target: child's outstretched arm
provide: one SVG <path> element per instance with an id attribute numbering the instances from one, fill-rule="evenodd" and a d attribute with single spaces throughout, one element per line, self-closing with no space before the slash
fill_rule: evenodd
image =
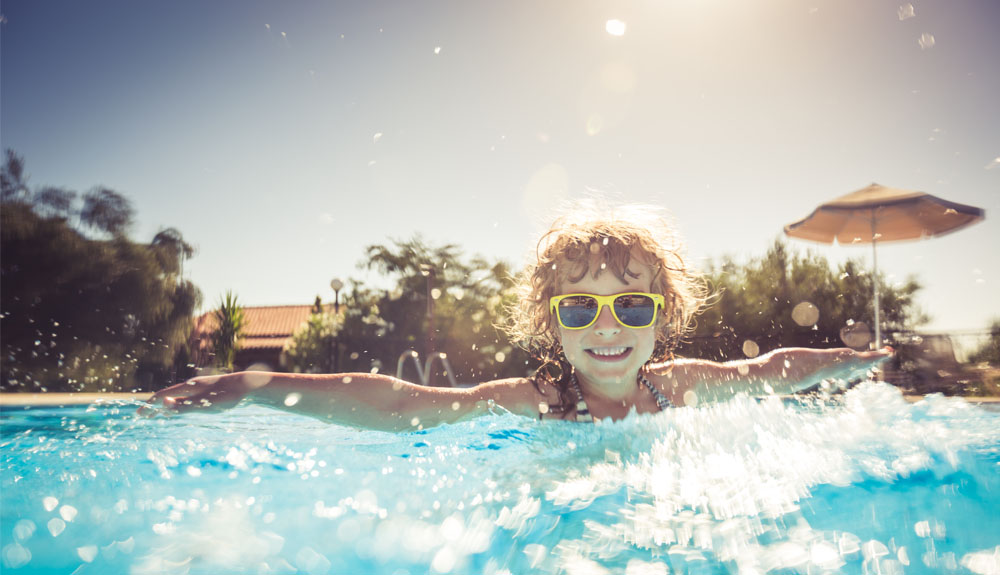
<path id="1" fill-rule="evenodd" d="M 788 394 L 810 388 L 830 378 L 849 381 L 862 377 L 870 370 L 892 357 L 892 349 L 887 347 L 877 351 L 857 352 L 848 348 L 827 349 L 793 348 L 778 349 L 754 359 L 722 363 L 694 360 L 679 360 L 669 365 L 669 370 L 660 370 L 659 379 L 663 388 L 671 393 L 678 405 L 722 401 L 740 393 L 752 395 Z"/>
<path id="2" fill-rule="evenodd" d="M 537 401 L 533 401 L 533 387 L 518 379 L 500 380 L 469 388 L 439 388 L 418 386 L 392 377 L 365 373 L 333 374 L 328 375 L 256 372 L 241 372 L 227 375 L 199 377 L 159 391 L 147 402 L 180 412 L 201 411 L 220 411 L 231 408 L 243 400 L 309 416 L 329 422 L 364 428 L 391 431 L 410 431 L 487 414 L 491 401 L 511 411 L 537 417 Z M 148 414 L 154 410 L 144 406 L 139 412 Z"/>

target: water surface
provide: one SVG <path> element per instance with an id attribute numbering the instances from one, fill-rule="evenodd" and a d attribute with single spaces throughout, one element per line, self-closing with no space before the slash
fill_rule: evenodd
<path id="1" fill-rule="evenodd" d="M 256 407 L 241 407 L 226 413 L 152 419 L 135 418 L 133 405 L 2 410 L 2 524 L 0 540 L 4 573 L 468 573 L 881 573 L 996 573 L 1000 567 L 1000 414 L 937 395 L 911 405 L 890 385 L 864 384 L 836 399 L 800 401 L 740 399 L 704 408 L 685 408 L 598 425 L 536 421 L 502 412 L 474 421 L 406 434 L 361 431 Z"/>

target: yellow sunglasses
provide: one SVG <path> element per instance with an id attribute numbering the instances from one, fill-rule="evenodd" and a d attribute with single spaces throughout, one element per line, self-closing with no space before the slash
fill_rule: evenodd
<path id="1" fill-rule="evenodd" d="M 564 329 L 584 329 L 595 323 L 600 314 L 600 310 L 605 306 L 610 307 L 613 315 L 619 323 L 626 327 L 638 329 L 651 326 L 655 322 L 657 311 L 664 307 L 664 295 L 641 292 L 632 292 L 612 295 L 601 295 L 580 293 L 555 296 L 550 299 L 550 309 Z"/>

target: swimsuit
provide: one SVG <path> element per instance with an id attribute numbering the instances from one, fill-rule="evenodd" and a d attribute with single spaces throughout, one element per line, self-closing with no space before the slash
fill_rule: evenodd
<path id="1" fill-rule="evenodd" d="M 593 422 L 593 416 L 589 413 L 589 408 L 584 398 L 575 373 L 572 373 L 570 377 L 570 383 L 577 397 L 576 412 L 576 422 Z M 664 395 L 641 373 L 639 373 L 637 379 L 638 384 L 647 388 L 652 394 L 661 412 L 673 406 L 672 402 Z"/>

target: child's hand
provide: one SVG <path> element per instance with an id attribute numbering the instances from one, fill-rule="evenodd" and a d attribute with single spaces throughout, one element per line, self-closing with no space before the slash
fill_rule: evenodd
<path id="1" fill-rule="evenodd" d="M 147 401 L 148 405 L 138 408 L 138 414 L 151 416 L 163 412 L 154 408 L 159 405 L 169 410 L 181 413 L 194 410 L 216 412 L 228 409 L 236 405 L 254 387 L 247 384 L 243 372 L 223 375 L 195 377 L 185 382 L 158 391 Z"/>
<path id="2" fill-rule="evenodd" d="M 868 378 L 870 371 L 892 358 L 894 351 L 892 347 L 886 346 L 878 350 L 862 352 L 856 352 L 853 356 L 834 368 L 833 373 L 827 376 L 846 382 L 850 385 Z"/>
<path id="3" fill-rule="evenodd" d="M 863 362 L 867 362 L 873 368 L 891 359 L 894 354 L 894 349 L 890 346 L 887 345 L 878 350 L 864 352 L 860 352 L 858 356 Z"/>

